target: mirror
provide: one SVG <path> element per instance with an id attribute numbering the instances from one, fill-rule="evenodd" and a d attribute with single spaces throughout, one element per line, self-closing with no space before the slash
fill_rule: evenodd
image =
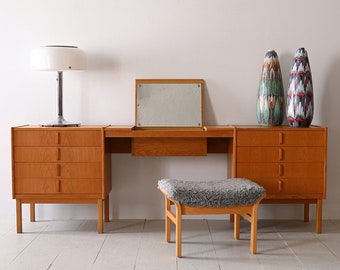
<path id="1" fill-rule="evenodd" d="M 173 79 L 169 80 L 163 79 L 136 79 L 136 113 L 135 124 L 136 128 L 176 127 L 194 127 L 203 128 L 203 91 L 204 81 L 200 79 Z"/>
<path id="2" fill-rule="evenodd" d="M 203 128 L 203 89 L 204 81 L 200 79 L 173 79 L 169 80 L 163 79 L 136 79 L 136 115 L 135 124 L 136 128 L 176 127 L 194 127 Z"/>

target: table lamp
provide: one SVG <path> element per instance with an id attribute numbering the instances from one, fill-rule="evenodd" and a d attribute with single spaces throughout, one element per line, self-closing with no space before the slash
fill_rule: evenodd
<path id="1" fill-rule="evenodd" d="M 79 126 L 79 123 L 71 123 L 65 120 L 63 116 L 63 71 L 84 70 L 86 67 L 86 60 L 85 53 L 77 47 L 73 46 L 57 45 L 49 45 L 47 46 L 43 46 L 35 49 L 31 52 L 30 61 L 32 69 L 40 71 L 57 71 L 57 118 L 54 122 L 47 124 L 41 125 L 47 127 L 60 127 Z"/>

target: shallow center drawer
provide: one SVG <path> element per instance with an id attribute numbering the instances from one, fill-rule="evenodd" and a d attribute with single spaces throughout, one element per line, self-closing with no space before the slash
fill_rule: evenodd
<path id="1" fill-rule="evenodd" d="M 203 156 L 207 155 L 207 138 L 133 138 L 132 143 L 132 155 L 137 156 Z"/>

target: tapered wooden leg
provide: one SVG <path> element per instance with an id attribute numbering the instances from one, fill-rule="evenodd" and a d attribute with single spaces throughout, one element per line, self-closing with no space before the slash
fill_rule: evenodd
<path id="1" fill-rule="evenodd" d="M 258 210 L 258 204 L 255 204 L 252 209 L 251 224 L 251 234 L 250 245 L 250 249 L 251 253 L 255 254 L 257 251 L 257 228 Z"/>
<path id="2" fill-rule="evenodd" d="M 240 216 L 241 215 L 237 214 L 232 215 L 234 216 L 234 239 L 238 240 L 239 238 L 240 240 Z"/>
<path id="3" fill-rule="evenodd" d="M 98 233 L 103 233 L 103 204 L 102 199 L 98 199 L 97 203 L 98 213 Z"/>
<path id="4" fill-rule="evenodd" d="M 16 203 L 16 217 L 17 229 L 17 233 L 22 233 L 22 205 L 21 200 L 18 200 L 17 198 Z"/>
<path id="5" fill-rule="evenodd" d="M 309 220 L 309 204 L 304 204 L 304 222 L 308 222 Z"/>
<path id="6" fill-rule="evenodd" d="M 35 205 L 36 204 L 32 203 L 30 205 L 30 220 L 31 222 L 35 222 Z"/>
<path id="7" fill-rule="evenodd" d="M 104 214 L 105 222 L 109 222 L 109 195 L 105 197 L 104 206 L 104 212 L 105 210 Z"/>
<path id="8" fill-rule="evenodd" d="M 322 199 L 318 199 L 316 205 L 316 233 L 321 233 L 322 231 Z"/>
<path id="9" fill-rule="evenodd" d="M 171 223 L 170 223 L 171 221 L 169 217 L 169 216 L 171 209 L 171 204 L 170 200 L 166 197 L 165 198 L 165 239 L 168 244 L 171 240 Z"/>
<path id="10" fill-rule="evenodd" d="M 182 218 L 181 207 L 179 203 L 175 202 L 176 210 L 176 255 L 177 257 L 181 257 L 182 251 Z"/>

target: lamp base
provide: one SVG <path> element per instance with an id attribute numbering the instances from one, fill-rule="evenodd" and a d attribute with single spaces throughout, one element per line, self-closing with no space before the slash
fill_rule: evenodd
<path id="1" fill-rule="evenodd" d="M 50 123 L 46 124 L 42 124 L 42 127 L 76 127 L 80 126 L 80 123 L 71 123 L 67 121 L 61 116 L 59 116 L 56 120 Z"/>

